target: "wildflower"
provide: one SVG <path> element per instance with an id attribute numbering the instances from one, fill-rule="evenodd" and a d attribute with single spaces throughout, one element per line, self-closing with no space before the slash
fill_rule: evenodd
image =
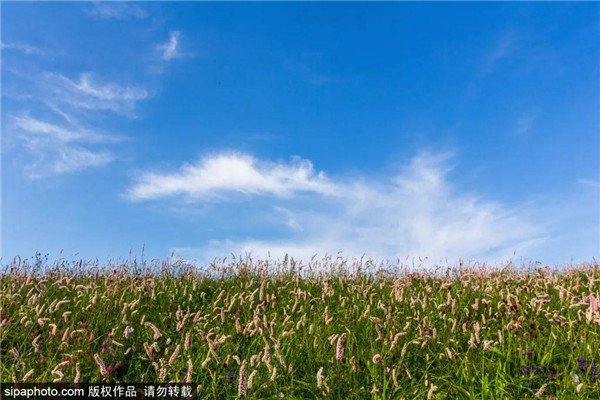
<path id="1" fill-rule="evenodd" d="M 22 381 L 23 382 L 24 382 L 28 379 L 34 374 L 35 370 L 36 369 L 32 369 L 29 371 L 23 376 Z"/>
<path id="2" fill-rule="evenodd" d="M 344 350 L 344 343 L 346 339 L 346 333 L 343 333 L 339 338 L 337 342 L 336 358 L 338 361 L 342 361 Z"/>
<path id="3" fill-rule="evenodd" d="M 596 378 L 600 375 L 599 374 L 596 370 L 595 363 L 592 362 L 590 365 L 590 374 Z"/>
<path id="4" fill-rule="evenodd" d="M 381 355 L 379 354 L 377 354 L 373 356 L 372 361 L 375 364 L 379 363 L 381 360 Z"/>
<path id="5" fill-rule="evenodd" d="M 428 392 L 427 396 L 427 400 L 430 400 L 432 397 L 434 392 L 437 388 L 438 387 L 434 385 L 433 384 Z"/>
<path id="6" fill-rule="evenodd" d="M 102 375 L 106 375 L 108 371 L 107 370 L 104 363 L 98 354 L 94 354 L 94 359 L 96 363 L 100 370 L 100 372 Z"/>
<path id="7" fill-rule="evenodd" d="M 581 372 L 585 372 L 585 368 L 586 360 L 584 356 L 578 358 L 578 367 Z"/>
<path id="8" fill-rule="evenodd" d="M 252 388 L 252 385 L 254 377 L 256 376 L 257 370 L 255 370 L 249 375 L 248 379 L 247 388 L 250 389 Z"/>
<path id="9" fill-rule="evenodd" d="M 323 382 L 323 367 L 320 367 L 320 368 L 317 373 L 317 387 L 319 388 L 322 386 Z"/>
<path id="10" fill-rule="evenodd" d="M 108 373 L 112 372 L 113 368 L 109 365 L 106 369 L 107 374 Z"/>
<path id="11" fill-rule="evenodd" d="M 386 373 L 390 373 L 391 370 L 390 367 L 386 367 Z"/>
<path id="12" fill-rule="evenodd" d="M 87 328 L 89 326 L 87 322 L 83 322 L 83 324 L 82 324 L 84 328 Z"/>
<path id="13" fill-rule="evenodd" d="M 181 347 L 179 344 L 178 344 L 170 357 L 168 361 L 168 365 L 171 366 L 175 360 L 180 351 Z"/>
<path id="14" fill-rule="evenodd" d="M 238 383 L 238 396 L 243 397 L 245 397 L 246 393 L 246 362 L 245 359 L 240 368 L 240 373 Z"/>
<path id="15" fill-rule="evenodd" d="M 352 356 L 349 360 L 349 362 L 351 366 L 353 371 L 356 372 L 356 367 L 354 362 L 354 358 L 356 357 Z"/>
<path id="16" fill-rule="evenodd" d="M 185 382 L 189 384 L 192 381 L 193 365 L 191 358 L 188 358 L 188 364 L 184 369 L 187 373 Z"/>
<path id="17" fill-rule="evenodd" d="M 229 371 L 231 372 L 228 372 L 228 378 L 230 382 L 233 382 L 234 378 L 234 376 L 233 372 Z"/>
<path id="18" fill-rule="evenodd" d="M 125 339 L 128 339 L 130 334 L 134 332 L 134 328 L 128 326 L 128 327 L 125 328 L 124 335 Z"/>
<path id="19" fill-rule="evenodd" d="M 532 357 L 534 354 L 534 349 L 529 349 L 524 352 L 523 353 L 523 357 Z"/>
<path id="20" fill-rule="evenodd" d="M 574 374 L 573 373 L 572 378 L 575 383 L 579 383 L 580 381 L 580 379 L 578 375 Z"/>
<path id="21" fill-rule="evenodd" d="M 75 366 L 76 372 L 75 378 L 74 379 L 74 383 L 78 383 L 80 378 L 80 367 L 78 362 Z"/>
<path id="22" fill-rule="evenodd" d="M 144 325 L 144 326 L 148 327 L 152 330 L 154 334 L 153 338 L 156 340 L 160 339 L 162 336 L 162 335 L 159 330 L 156 326 L 149 322 L 145 322 Z"/>
<path id="23" fill-rule="evenodd" d="M 521 375 L 525 376 L 530 374 L 531 370 L 531 367 L 528 365 L 526 365 L 526 366 L 522 368 Z"/>
<path id="24" fill-rule="evenodd" d="M 535 394 L 536 398 L 540 398 L 546 390 L 547 384 L 545 384 L 540 387 L 540 388 Z"/>
<path id="25" fill-rule="evenodd" d="M 186 332 L 184 343 L 184 349 L 187 351 L 189 351 L 190 337 L 190 331 Z"/>
<path id="26" fill-rule="evenodd" d="M 540 375 L 542 371 L 541 370 L 539 367 L 536 367 L 533 369 L 533 373 L 536 375 Z"/>

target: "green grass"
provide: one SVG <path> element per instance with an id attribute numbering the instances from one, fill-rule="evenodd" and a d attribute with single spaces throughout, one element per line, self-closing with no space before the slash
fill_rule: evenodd
<path id="1" fill-rule="evenodd" d="M 180 262 L 153 270 L 136 262 L 101 268 L 59 265 L 42 273 L 39 265 L 8 265 L 0 283 L 1 323 L 1 382 L 21 381 L 30 370 L 29 382 L 73 381 L 79 368 L 79 382 L 186 382 L 186 366 L 192 365 L 191 383 L 201 386 L 202 398 L 237 398 L 240 361 L 246 363 L 247 375 L 253 374 L 252 387 L 246 389 L 247 398 L 328 398 L 351 399 L 530 399 L 546 384 L 542 399 L 600 399 L 600 390 L 591 364 L 600 362 L 600 313 L 592 305 L 599 298 L 600 270 L 597 262 L 554 270 L 470 268 L 440 269 L 434 272 L 409 273 L 399 268 L 388 270 L 357 261 L 340 267 L 341 259 L 328 259 L 306 266 L 285 260 L 274 265 L 261 261 L 241 260 L 200 270 Z M 346 333 L 342 361 L 336 359 L 337 338 Z M 96 353 L 111 371 L 103 375 L 93 358 Z M 153 330 L 144 323 L 151 322 L 162 336 L 155 340 Z M 320 386 L 316 375 L 321 367 L 323 372 Z M 168 363 L 177 345 L 181 351 Z M 380 362 L 372 362 L 375 354 L 382 356 Z M 54 373 L 57 364 L 68 361 Z M 149 354 L 144 346 L 155 346 Z M 128 326 L 134 330 L 125 337 Z M 185 347 L 186 333 L 191 338 Z"/>

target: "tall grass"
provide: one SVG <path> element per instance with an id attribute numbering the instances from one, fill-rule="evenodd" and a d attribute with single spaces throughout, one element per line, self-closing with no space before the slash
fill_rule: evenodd
<path id="1" fill-rule="evenodd" d="M 560 269 L 470 266 L 422 271 L 365 261 L 328 258 L 304 264 L 287 259 L 277 262 L 244 258 L 200 268 L 180 262 L 151 265 L 134 261 L 100 266 L 61 262 L 49 267 L 39 258 L 33 262 L 16 261 L 6 266 L 0 283 L 1 323 L 1 381 L 6 382 L 188 382 L 200 387 L 202 398 L 308 398 L 455 399 L 600 398 L 596 363 L 600 362 L 600 269 L 596 261 Z"/>

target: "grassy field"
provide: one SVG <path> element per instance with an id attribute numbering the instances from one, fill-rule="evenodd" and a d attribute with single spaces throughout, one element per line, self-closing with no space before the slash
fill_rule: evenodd
<path id="1" fill-rule="evenodd" d="M 276 264 L 245 259 L 198 269 L 180 262 L 154 267 L 134 262 L 96 267 L 60 263 L 42 271 L 40 263 L 19 263 L 7 266 L 1 278 L 1 382 L 189 382 L 200 389 L 201 398 L 247 398 L 420 399 L 599 399 L 597 364 L 600 360 L 600 268 L 596 262 L 559 269 L 470 266 L 441 267 L 429 272 L 411 272 L 403 267 L 385 268 L 368 261 L 350 261 L 328 258 L 303 265 L 286 259 Z"/>

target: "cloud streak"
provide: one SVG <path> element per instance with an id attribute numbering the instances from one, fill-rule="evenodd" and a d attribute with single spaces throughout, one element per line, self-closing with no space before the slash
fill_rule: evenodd
<path id="1" fill-rule="evenodd" d="M 115 1 L 111 2 L 101 2 L 94 2 L 88 7 L 84 9 L 88 14 L 102 19 L 111 19 L 124 20 L 133 18 L 138 19 L 143 19 L 148 17 L 149 13 L 143 8 L 136 4 Z"/>
<path id="2" fill-rule="evenodd" d="M 13 50 L 21 52 L 30 55 L 42 55 L 46 53 L 37 47 L 24 43 L 0 43 L 0 48 L 4 50 Z"/>
<path id="3" fill-rule="evenodd" d="M 14 113 L 9 119 L 8 134 L 10 139 L 21 145 L 28 153 L 24 167 L 25 175 L 31 179 L 36 179 L 76 172 L 85 169 L 104 166 L 116 159 L 111 152 L 99 147 L 128 140 L 123 136 L 99 132 L 92 128 L 100 118 L 105 118 L 112 113 L 134 119 L 136 105 L 150 96 L 149 92 L 143 88 L 98 80 L 90 73 L 81 73 L 74 79 L 61 74 L 46 72 L 33 75 L 17 75 L 26 83 L 31 83 L 27 93 L 20 94 L 23 99 L 31 104 L 29 110 Z M 37 118 L 30 116 L 31 110 L 36 110 Z M 40 109 L 39 104 L 45 106 Z"/>
<path id="4" fill-rule="evenodd" d="M 180 41 L 181 31 L 170 31 L 169 34 L 169 40 L 168 42 L 157 45 L 157 49 L 161 52 L 161 56 L 163 60 L 168 61 L 173 59 L 182 57 L 184 55 L 180 52 L 179 39 Z"/>
<path id="5" fill-rule="evenodd" d="M 263 201 L 290 231 L 286 238 L 273 238 L 260 237 L 216 239 L 201 247 L 183 246 L 174 250 L 181 256 L 207 261 L 212 257 L 249 252 L 260 257 L 289 255 L 306 260 L 314 254 L 335 254 L 341 250 L 349 257 L 359 257 L 364 253 L 391 259 L 408 256 L 427 257 L 431 260 L 466 258 L 496 260 L 510 257 L 516 249 L 521 254 L 544 242 L 544 227 L 531 221 L 526 209 L 511 209 L 473 194 L 457 192 L 447 175 L 452 171 L 449 154 L 422 153 L 417 155 L 395 175 L 381 181 L 366 177 L 328 177 L 322 172 L 316 173 L 310 161 L 298 159 L 295 164 L 261 162 L 248 155 L 232 154 L 211 156 L 196 164 L 183 166 L 177 173 L 145 173 L 128 194 L 132 200 L 161 199 L 183 194 L 188 201 L 202 202 L 219 200 L 225 202 L 234 200 L 235 196 L 217 196 L 223 192 L 243 194 L 246 201 Z M 263 198 L 270 195 L 269 202 Z"/>
<path id="6" fill-rule="evenodd" d="M 30 134 L 34 134 L 40 136 L 44 136 L 50 139 L 62 142 L 90 142 L 103 143 L 118 142 L 125 139 L 121 137 L 109 136 L 104 134 L 100 134 L 83 128 L 76 127 L 68 128 L 36 119 L 26 115 L 14 117 L 14 125 L 19 129 Z"/>
<path id="7" fill-rule="evenodd" d="M 334 187 L 322 172 L 315 173 L 312 162 L 296 157 L 289 164 L 261 162 L 250 155 L 234 152 L 209 156 L 194 164 L 184 164 L 178 172 L 168 173 L 146 173 L 142 175 L 128 193 L 129 198 L 133 200 L 148 200 L 183 195 L 193 200 L 202 201 L 214 198 L 224 193 L 233 192 L 258 195 L 272 195 L 278 197 L 288 197 L 297 192 L 310 192 L 328 194 L 334 192 Z"/>
<path id="8" fill-rule="evenodd" d="M 134 112 L 136 103 L 149 97 L 149 92 L 145 89 L 133 86 L 122 86 L 112 83 L 99 83 L 95 82 L 92 73 L 83 73 L 79 75 L 78 79 L 74 80 L 60 74 L 50 73 L 44 73 L 42 85 L 47 93 L 47 100 L 54 104 L 59 104 L 63 103 L 75 108 L 91 110 L 107 110 L 119 114 L 131 117 L 135 116 Z"/>
<path id="9" fill-rule="evenodd" d="M 29 162 L 25 167 L 25 175 L 31 179 L 37 179 L 74 172 L 88 168 L 104 166 L 114 160 L 113 154 L 105 150 L 95 150 L 95 146 L 124 141 L 126 138 L 98 133 L 72 125 L 66 127 L 33 118 L 27 115 L 22 115 L 12 118 L 12 127 L 18 134 L 18 138 L 23 145 L 30 153 Z"/>

